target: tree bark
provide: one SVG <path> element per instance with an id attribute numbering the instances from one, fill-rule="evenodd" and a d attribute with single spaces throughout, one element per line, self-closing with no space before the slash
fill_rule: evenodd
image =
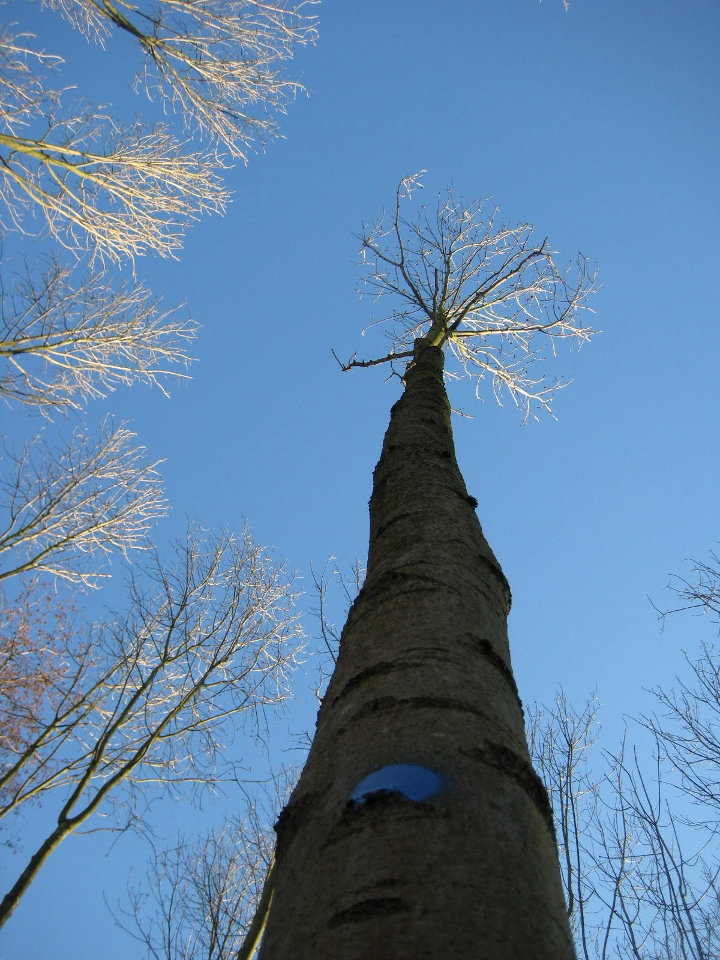
<path id="1" fill-rule="evenodd" d="M 370 542 L 366 583 L 352 608 L 342 636 L 336 668 L 318 716 L 317 729 L 304 772 L 277 825 L 277 884 L 259 960 L 572 960 L 574 954 L 563 896 L 551 812 L 544 787 L 530 765 L 520 702 L 511 669 L 507 630 L 511 590 L 482 532 L 455 457 L 441 350 L 418 340 L 403 395 L 392 411 L 370 501 Z M 395 763 L 419 766 L 439 777 L 440 788 L 426 797 L 412 800 L 401 784 L 364 792 L 357 786 L 371 773 Z"/>

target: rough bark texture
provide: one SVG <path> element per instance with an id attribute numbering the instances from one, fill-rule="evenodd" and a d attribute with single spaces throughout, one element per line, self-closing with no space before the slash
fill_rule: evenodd
<path id="1" fill-rule="evenodd" d="M 551 814 L 545 790 L 530 765 L 520 702 L 511 670 L 506 622 L 510 604 L 509 586 L 482 532 L 456 461 L 442 371 L 442 351 L 420 341 L 402 398 L 395 404 L 374 479 L 367 578 L 343 632 L 337 665 L 319 714 L 313 746 L 298 785 L 277 824 L 277 887 L 259 960 L 571 960 L 574 956 L 562 892 Z M 416 764 L 436 772 L 443 789 L 422 801 L 413 801 L 398 790 L 384 789 L 353 801 L 352 793 L 365 776 L 389 764 Z"/>

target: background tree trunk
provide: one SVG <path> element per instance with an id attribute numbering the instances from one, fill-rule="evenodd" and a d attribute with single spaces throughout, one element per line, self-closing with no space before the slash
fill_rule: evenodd
<path id="1" fill-rule="evenodd" d="M 374 479 L 367 578 L 343 632 L 337 665 L 318 717 L 317 730 L 305 770 L 277 825 L 277 887 L 260 956 L 261 960 L 478 960 L 563 960 L 574 957 L 563 896 L 550 808 L 546 793 L 529 760 L 521 707 L 511 670 L 506 621 L 510 605 L 509 586 L 481 530 L 456 461 L 443 375 L 443 351 L 417 340 L 404 394 L 394 407 Z M 400 783 L 366 791 L 358 787 L 367 775 L 394 763 L 421 766 L 439 777 L 440 788 L 423 799 L 410 799 Z"/>

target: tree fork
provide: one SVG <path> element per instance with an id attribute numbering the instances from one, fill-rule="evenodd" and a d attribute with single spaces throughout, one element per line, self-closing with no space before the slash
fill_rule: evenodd
<path id="1" fill-rule="evenodd" d="M 341 640 L 337 664 L 319 713 L 314 741 L 301 779 L 277 824 L 277 881 L 259 960 L 530 960 L 571 960 L 575 956 L 562 892 L 556 846 L 547 794 L 530 764 L 520 703 L 511 670 L 507 630 L 510 594 L 503 572 L 483 535 L 455 457 L 441 349 L 419 339 L 405 379 L 405 392 L 392 411 L 370 501 L 370 543 L 366 583 L 352 607 Z"/>

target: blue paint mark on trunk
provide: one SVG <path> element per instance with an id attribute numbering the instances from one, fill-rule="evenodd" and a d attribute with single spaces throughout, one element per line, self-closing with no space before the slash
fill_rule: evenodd
<path id="1" fill-rule="evenodd" d="M 409 764 L 393 764 L 384 767 L 368 775 L 357 785 L 352 794 L 352 800 L 358 803 L 362 802 L 368 795 L 382 790 L 398 793 L 410 800 L 418 802 L 425 800 L 439 791 L 442 786 L 442 780 L 438 774 L 422 766 Z"/>

